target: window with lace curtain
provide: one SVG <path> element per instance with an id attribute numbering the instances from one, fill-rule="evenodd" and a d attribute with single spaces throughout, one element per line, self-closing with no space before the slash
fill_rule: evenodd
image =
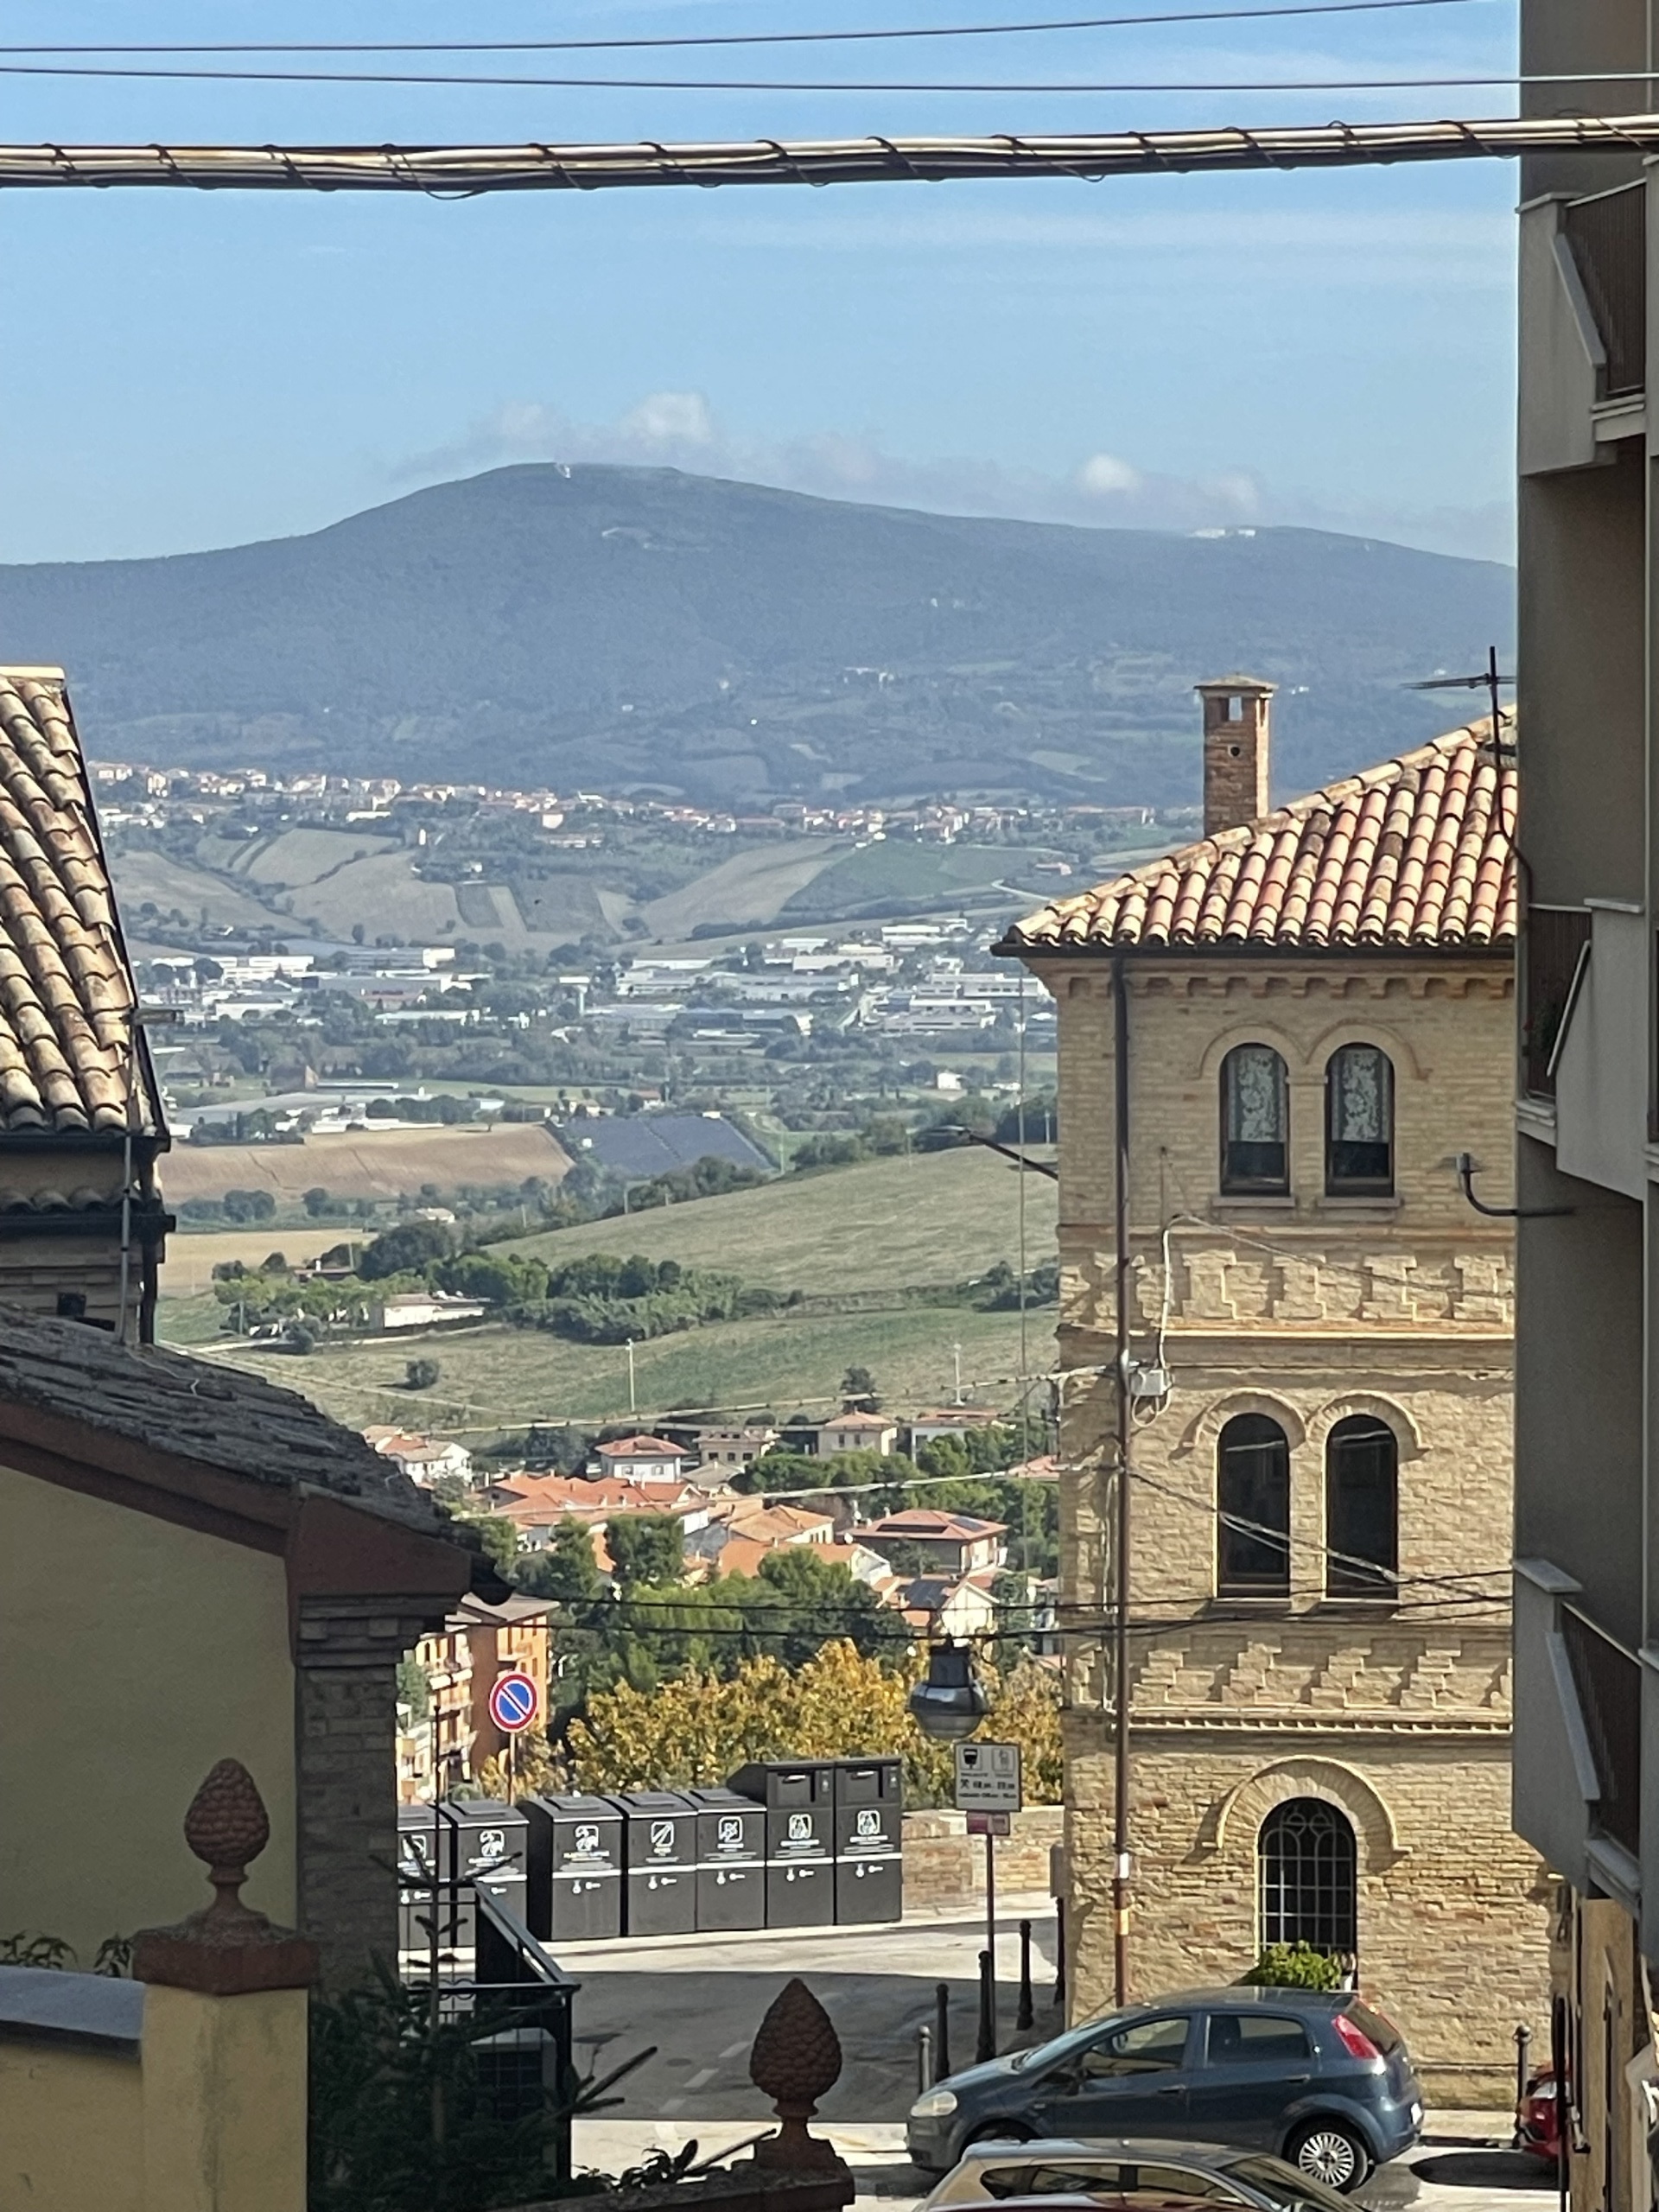
<path id="1" fill-rule="evenodd" d="M 1221 1189 L 1224 1194 L 1283 1194 L 1288 1191 L 1288 1097 L 1286 1065 L 1278 1052 L 1264 1045 L 1249 1044 L 1233 1048 L 1224 1060 L 1221 1071 Z"/>
<path id="2" fill-rule="evenodd" d="M 1374 1046 L 1356 1045 L 1342 1047 L 1331 1057 L 1326 1071 L 1326 1190 L 1329 1194 L 1389 1195 L 1394 1190 L 1393 1070 L 1388 1056 Z"/>

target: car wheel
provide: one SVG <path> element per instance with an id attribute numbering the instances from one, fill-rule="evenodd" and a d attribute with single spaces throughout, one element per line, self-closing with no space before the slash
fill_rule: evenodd
<path id="1" fill-rule="evenodd" d="M 1351 2193 L 1366 2180 L 1373 2164 L 1364 2142 L 1347 2126 L 1334 2120 L 1315 2120 L 1298 2131 L 1287 2147 L 1286 2156 L 1301 2172 L 1342 2193 Z"/>

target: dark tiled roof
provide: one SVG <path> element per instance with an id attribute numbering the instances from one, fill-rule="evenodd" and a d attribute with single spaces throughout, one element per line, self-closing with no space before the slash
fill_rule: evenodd
<path id="1" fill-rule="evenodd" d="M 284 1489 L 307 1484 L 370 1505 L 421 1531 L 467 1543 L 466 1535 L 391 1461 L 301 1395 L 251 1373 L 153 1346 L 127 1347 L 97 1328 L 0 1306 L 0 1404 L 10 1401 L 209 1467 Z"/>
<path id="2" fill-rule="evenodd" d="M 1011 927 L 999 950 L 1054 953 L 1071 949 L 1216 947 L 1494 949 L 1515 943 L 1517 899 L 1511 833 L 1517 797 L 1513 761 L 1499 766 L 1485 721 L 1304 798 L 1255 822 L 1195 843 L 1092 889 L 1056 902 Z"/>
<path id="3" fill-rule="evenodd" d="M 60 671 L 0 669 L 0 1129 L 70 1132 L 119 1130 L 127 1124 L 129 1071 L 133 1067 L 135 988 L 95 828 L 84 761 Z M 140 1069 L 136 1128 L 159 1133 L 161 1116 Z"/>

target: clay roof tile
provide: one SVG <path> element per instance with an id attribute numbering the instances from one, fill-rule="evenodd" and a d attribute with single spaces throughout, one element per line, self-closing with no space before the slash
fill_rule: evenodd
<path id="1" fill-rule="evenodd" d="M 1197 946 L 1252 943 L 1293 948 L 1396 944 L 1449 949 L 1513 944 L 1518 913 L 1511 832 L 1517 791 L 1513 762 L 1495 757 L 1489 723 L 1481 722 L 1451 733 L 1391 762 L 1326 787 L 1255 823 L 1204 839 L 1092 890 L 1047 907 L 1010 929 L 1001 949 L 1012 952 L 1122 944 Z"/>

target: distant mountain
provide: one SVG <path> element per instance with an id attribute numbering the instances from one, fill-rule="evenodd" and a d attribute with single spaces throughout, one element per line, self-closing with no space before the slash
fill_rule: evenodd
<path id="1" fill-rule="evenodd" d="M 671 471 L 555 464 L 511 467 L 422 491 L 308 536 L 183 556 L 0 568 L 0 661 L 63 663 L 93 753 L 200 766 L 327 766 L 337 772 L 662 791 L 748 809 L 784 795 L 889 798 L 921 791 L 1023 791 L 1110 803 L 1192 799 L 1198 786 L 1194 680 L 1243 669 L 1278 681 L 1275 785 L 1285 795 L 1427 738 L 1479 702 L 1402 689 L 1440 668 L 1463 673 L 1513 638 L 1513 580 L 1507 569 L 1340 536 L 1287 528 L 1186 535 L 970 519 L 841 503 Z"/>

